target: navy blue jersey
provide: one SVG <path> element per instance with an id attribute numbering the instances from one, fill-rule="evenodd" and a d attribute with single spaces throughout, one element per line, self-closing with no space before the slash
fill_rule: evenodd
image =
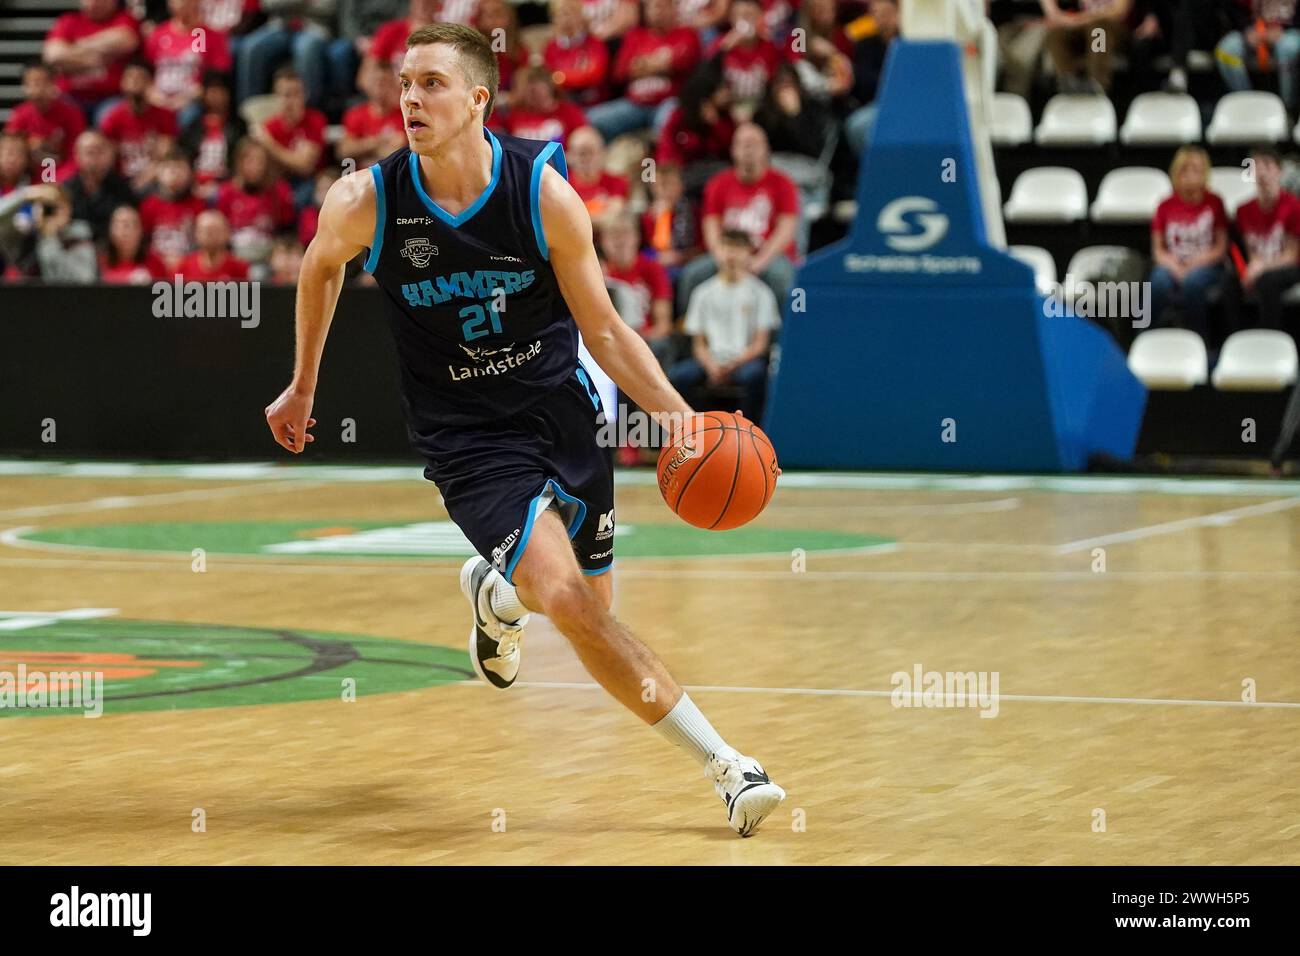
<path id="1" fill-rule="evenodd" d="M 417 155 L 405 146 L 371 167 L 377 202 L 375 237 L 365 264 L 384 292 L 386 313 L 397 345 L 403 398 L 414 441 L 448 426 L 464 426 L 499 420 L 527 408 L 576 374 L 578 329 L 559 291 L 540 221 L 540 179 L 547 162 L 567 176 L 560 144 L 484 132 L 492 147 L 492 178 L 478 199 L 457 216 L 447 213 L 429 197 L 420 178 Z"/>

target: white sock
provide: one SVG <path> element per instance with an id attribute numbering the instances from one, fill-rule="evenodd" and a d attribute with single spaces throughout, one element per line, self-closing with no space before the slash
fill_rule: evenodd
<path id="1" fill-rule="evenodd" d="M 684 691 L 680 699 L 668 713 L 653 725 L 666 739 L 692 753 L 702 766 L 707 762 L 711 754 L 728 747 L 724 741 Z"/>
<path id="2" fill-rule="evenodd" d="M 519 600 L 516 590 L 502 577 L 498 577 L 492 588 L 490 596 L 490 604 L 493 612 L 502 623 L 511 624 L 516 623 L 528 612 Z"/>

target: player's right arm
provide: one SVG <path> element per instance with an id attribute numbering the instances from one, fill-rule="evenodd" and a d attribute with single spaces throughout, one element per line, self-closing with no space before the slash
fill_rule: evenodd
<path id="1" fill-rule="evenodd" d="M 375 191 L 370 169 L 363 169 L 345 176 L 331 185 L 321 210 L 316 234 L 305 252 L 299 278 L 296 302 L 296 358 L 292 382 L 264 412 L 276 442 L 288 450 L 299 454 L 313 438 L 306 430 L 316 422 L 310 418 L 323 349 L 341 288 L 346 265 L 373 242 L 376 217 Z"/>

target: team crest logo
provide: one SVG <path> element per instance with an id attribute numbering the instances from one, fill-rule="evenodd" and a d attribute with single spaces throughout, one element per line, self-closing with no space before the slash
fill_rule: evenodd
<path id="1" fill-rule="evenodd" d="M 460 347 L 472 361 L 481 364 L 485 362 L 491 357 L 509 351 L 514 348 L 514 342 L 508 344 L 495 349 L 490 350 L 485 347 L 468 347 L 464 345 L 460 345 Z"/>
<path id="2" fill-rule="evenodd" d="M 439 251 L 437 246 L 430 243 L 427 238 L 411 238 L 406 241 L 400 253 L 402 257 L 408 259 L 415 268 L 426 268 L 429 264 L 432 257 L 438 255 Z"/>

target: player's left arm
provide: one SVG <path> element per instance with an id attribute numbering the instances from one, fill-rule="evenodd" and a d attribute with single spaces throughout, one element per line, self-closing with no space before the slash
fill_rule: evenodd
<path id="1" fill-rule="evenodd" d="M 595 361 L 632 400 L 648 413 L 691 416 L 692 409 L 670 383 L 642 336 L 623 321 L 610 299 L 594 246 L 591 220 L 584 203 L 567 181 L 549 165 L 542 173 L 540 202 L 542 225 L 552 265 L 563 296 Z"/>

